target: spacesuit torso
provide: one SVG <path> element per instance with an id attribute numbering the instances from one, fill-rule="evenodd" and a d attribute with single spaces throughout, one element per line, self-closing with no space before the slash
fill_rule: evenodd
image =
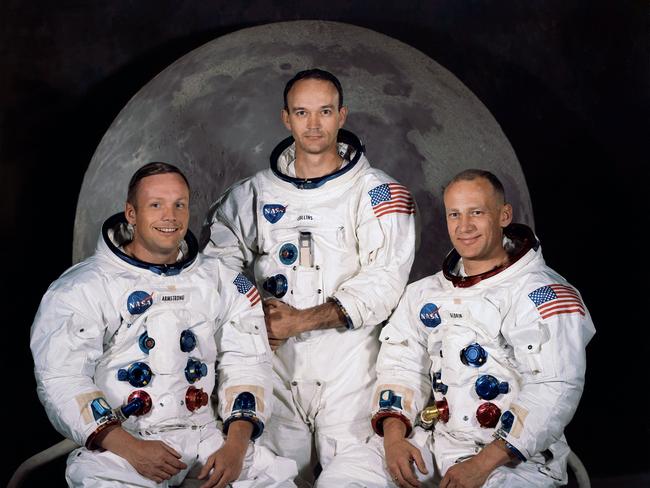
<path id="1" fill-rule="evenodd" d="M 339 147 L 341 156 L 348 155 L 349 162 L 334 174 L 315 181 L 298 180 L 283 173 L 291 148 L 287 140 L 276 149 L 274 167 L 232 187 L 216 206 L 210 219 L 211 241 L 204 251 L 207 255 L 216 254 L 235 267 L 244 268 L 251 264 L 258 287 L 266 298 L 277 298 L 299 309 L 319 305 L 332 298 L 338 301 L 349 315 L 348 330 L 332 329 L 307 332 L 291 339 L 275 353 L 277 365 L 288 378 L 331 380 L 345 373 L 347 382 L 359 376 L 366 378 L 378 351 L 377 330 L 374 326 L 384 321 L 396 303 L 406 283 L 413 258 L 415 205 L 409 194 L 402 210 L 378 216 L 374 210 L 369 192 L 382 185 L 397 184 L 384 173 L 369 166 L 359 142 L 352 134 L 341 131 L 348 137 Z M 362 366 L 353 375 L 349 372 L 357 364 Z"/>
<path id="2" fill-rule="evenodd" d="M 335 451 L 336 442 L 358 442 L 371 436 L 366 402 L 374 387 L 379 325 L 389 316 L 406 284 L 414 256 L 415 236 L 415 203 L 408 190 L 381 171 L 370 167 L 358 137 L 340 129 L 338 151 L 344 163 L 338 171 L 320 178 L 304 180 L 291 176 L 294 147 L 292 137 L 280 143 L 271 156 L 271 168 L 232 186 L 214 206 L 208 219 L 210 241 L 204 251 L 208 255 L 217 255 L 234 268 L 252 271 L 261 293 L 267 298 L 277 298 L 299 309 L 313 307 L 329 300 L 338 302 L 347 317 L 347 327 L 310 331 L 288 339 L 273 355 L 275 404 L 273 421 L 267 432 L 273 450 L 298 461 L 299 468 L 309 462 L 314 431 L 321 465 L 325 468 Z"/>
<path id="3" fill-rule="evenodd" d="M 449 466 L 473 454 L 496 437 L 501 437 L 521 460 L 531 459 L 544 465 L 540 470 L 557 479 L 565 477 L 564 464 L 568 450 L 562 432 L 575 411 L 582 392 L 585 367 L 585 346 L 595 332 L 590 316 L 577 291 L 559 275 L 545 265 L 538 242 L 527 227 L 513 224 L 510 231 L 517 255 L 505 269 L 487 274 L 480 279 L 459 275 L 460 262 L 455 251 L 446 260 L 444 270 L 409 286 L 398 308 L 381 334 L 382 346 L 378 361 L 378 384 L 375 394 L 374 426 L 381 433 L 381 420 L 387 416 L 399 417 L 411 428 L 422 420 L 417 416 L 434 398 L 435 434 L 448 440 L 434 443 L 436 458 L 444 473 Z M 465 448 L 449 449 L 453 445 Z"/>
<path id="4" fill-rule="evenodd" d="M 119 249 L 118 237 L 125 227 L 124 216 L 119 214 L 106 221 L 95 255 L 69 270 L 53 283 L 44 297 L 34 322 L 31 341 L 39 395 L 53 424 L 63 435 L 91 448 L 93 437 L 108 425 L 121 421 L 123 427 L 131 432 L 202 426 L 216 420 L 209 397 L 214 390 L 216 372 L 219 377 L 218 412 L 226 424 L 235 418 L 249 417 L 260 434 L 269 411 L 270 399 L 270 358 L 258 292 L 247 279 L 215 260 L 197 255 L 198 246 L 190 232 L 186 238 L 185 258 L 173 265 L 150 265 L 129 257 Z M 119 409 L 135 399 L 141 400 L 124 409 Z"/>

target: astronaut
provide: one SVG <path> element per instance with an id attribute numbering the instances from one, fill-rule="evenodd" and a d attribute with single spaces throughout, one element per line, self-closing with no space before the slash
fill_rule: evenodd
<path id="1" fill-rule="evenodd" d="M 235 268 L 251 271 L 265 299 L 265 316 L 270 345 L 274 351 L 274 417 L 260 441 L 278 454 L 297 460 L 302 481 L 312 483 L 318 460 L 322 469 L 317 486 L 348 486 L 369 467 L 358 464 L 372 432 L 367 404 L 374 387 L 379 325 L 390 315 L 405 287 L 414 255 L 416 205 L 408 189 L 381 171 L 370 167 L 359 138 L 342 128 L 347 116 L 340 82 L 330 73 L 317 69 L 299 72 L 285 87 L 282 121 L 292 135 L 278 144 L 271 154 L 271 167 L 231 187 L 213 207 L 207 221 L 211 235 L 203 253 L 219 256 Z"/>
<path id="2" fill-rule="evenodd" d="M 198 243 L 187 227 L 189 220 L 189 183 L 176 167 L 163 163 L 150 163 L 137 170 L 130 182 L 125 212 L 114 215 L 104 223 L 95 255 L 71 268 L 50 286 L 41 303 L 31 331 L 31 347 L 34 359 L 38 394 L 55 429 L 81 446 L 69 455 L 66 478 L 70 486 L 178 486 L 186 477 L 204 479 L 203 487 L 222 487 L 234 480 L 248 480 L 244 486 L 266 487 L 295 486 L 291 480 L 296 474 L 295 463 L 250 442 L 260 436 L 271 413 L 270 358 L 259 293 L 249 280 L 213 259 L 198 256 Z M 217 375 L 216 409 L 223 422 L 223 434 L 210 399 Z"/>
<path id="3" fill-rule="evenodd" d="M 512 223 L 512 207 L 505 202 L 503 187 L 495 176 L 483 170 L 466 170 L 453 179 L 443 194 L 448 230 L 454 248 L 445 260 L 441 272 L 409 285 L 394 314 L 382 331 L 372 425 L 384 441 L 374 440 L 384 449 L 388 481 L 403 487 L 415 487 L 441 478 L 439 487 L 551 487 L 567 483 L 566 462 L 569 451 L 563 432 L 576 410 L 583 388 L 585 369 L 585 347 L 595 332 L 593 323 L 578 291 L 544 263 L 539 242 L 528 226 Z"/>

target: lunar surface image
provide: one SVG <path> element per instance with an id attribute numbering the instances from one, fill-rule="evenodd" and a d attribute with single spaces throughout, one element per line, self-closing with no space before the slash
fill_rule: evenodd
<path id="1" fill-rule="evenodd" d="M 333 72 L 343 84 L 344 102 L 351 110 L 345 127 L 359 136 L 365 146 L 370 164 L 388 173 L 410 189 L 417 201 L 421 232 L 420 246 L 411 276 L 411 281 L 436 272 L 451 246 L 447 237 L 442 202 L 442 188 L 453 175 L 466 168 L 490 169 L 503 181 L 509 201 L 514 205 L 515 220 L 533 226 L 532 208 L 522 169 L 510 144 L 490 112 L 453 74 L 416 49 L 375 31 L 341 23 L 318 21 L 293 21 L 256 26 L 222 36 L 181 57 L 138 91 L 118 115 L 99 144 L 85 174 L 76 212 L 73 258 L 76 263 L 93 253 L 103 220 L 123 208 L 128 181 L 136 169 L 150 161 L 164 161 L 178 166 L 185 172 L 192 186 L 191 229 L 198 237 L 209 206 L 232 184 L 268 166 L 271 149 L 289 134 L 280 121 L 284 85 L 297 71 L 317 67 Z"/>

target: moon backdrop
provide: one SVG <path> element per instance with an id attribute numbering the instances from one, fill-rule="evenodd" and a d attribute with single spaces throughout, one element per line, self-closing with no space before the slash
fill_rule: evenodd
<path id="1" fill-rule="evenodd" d="M 435 272 L 450 248 L 442 209 L 442 188 L 457 172 L 471 167 L 491 170 L 503 181 L 508 199 L 513 205 L 517 221 L 533 225 L 531 204 L 523 173 L 510 144 L 490 112 L 454 75 L 416 49 L 377 32 L 343 23 L 316 21 L 295 21 L 263 25 L 227 34 L 183 56 L 149 82 L 124 107 L 101 140 L 84 177 L 76 212 L 73 257 L 75 263 L 92 254 L 104 219 L 123 208 L 128 181 L 135 170 L 149 161 L 164 161 L 181 167 L 192 185 L 192 215 L 190 226 L 197 237 L 209 206 L 233 183 L 268 166 L 271 149 L 288 134 L 280 120 L 284 84 L 298 71 L 316 66 L 332 72 L 342 81 L 345 103 L 351 111 L 345 127 L 361 137 L 372 165 L 383 170 L 407 186 L 416 197 L 422 229 L 420 247 L 411 277 L 417 279 Z"/>

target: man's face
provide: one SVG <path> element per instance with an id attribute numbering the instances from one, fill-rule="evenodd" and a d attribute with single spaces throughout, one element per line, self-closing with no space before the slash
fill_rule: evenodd
<path id="1" fill-rule="evenodd" d="M 503 203 L 487 179 L 480 177 L 470 181 L 459 181 L 449 186 L 444 193 L 444 202 L 445 206 L 448 232 L 453 245 L 465 262 L 469 261 L 476 263 L 485 262 L 488 269 L 482 269 L 478 272 L 486 271 L 501 263 L 495 262 L 505 258 L 505 253 L 502 243 L 502 229 L 512 222 L 512 209 L 510 205 Z"/>
<path id="2" fill-rule="evenodd" d="M 291 132 L 296 142 L 296 150 L 311 154 L 322 154 L 336 150 L 336 143 L 338 131 L 344 124 L 347 113 L 346 107 L 338 108 L 339 98 L 336 88 L 331 82 L 317 79 L 304 79 L 295 83 L 287 95 L 288 111 L 283 109 L 282 114 L 282 119 L 285 125 Z"/>
<path id="3" fill-rule="evenodd" d="M 134 225 L 134 238 L 129 249 L 138 259 L 157 264 L 170 264 L 176 261 L 179 245 L 187 231 L 189 219 L 189 189 L 181 176 L 174 172 L 146 177 L 139 181 L 135 198 L 136 202 L 135 206 L 127 202 L 125 212 L 128 222 Z"/>

